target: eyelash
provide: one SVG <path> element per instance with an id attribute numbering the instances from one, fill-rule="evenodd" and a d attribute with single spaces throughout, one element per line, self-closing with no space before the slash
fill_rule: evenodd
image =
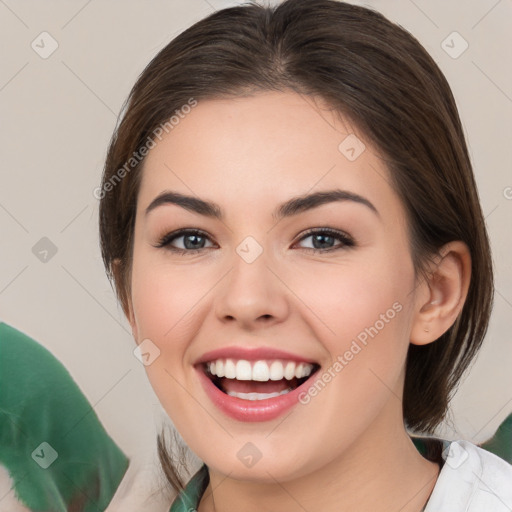
<path id="1" fill-rule="evenodd" d="M 302 235 L 302 237 L 298 240 L 299 242 L 312 235 L 326 234 L 339 240 L 343 243 L 334 247 L 327 249 L 301 248 L 315 253 L 321 253 L 332 252 L 340 249 L 353 247 L 356 245 L 354 241 L 350 236 L 343 232 L 329 228 L 313 228 Z M 155 246 L 157 248 L 165 248 L 177 254 L 194 254 L 207 248 L 193 249 L 181 249 L 171 246 L 170 243 L 176 239 L 188 235 L 196 235 L 206 238 L 211 241 L 207 234 L 197 229 L 183 229 L 164 235 Z"/>

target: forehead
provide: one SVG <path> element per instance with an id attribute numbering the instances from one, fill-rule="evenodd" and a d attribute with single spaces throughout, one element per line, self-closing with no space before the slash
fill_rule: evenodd
<path id="1" fill-rule="evenodd" d="M 369 198 L 373 204 L 388 207 L 399 201 L 389 184 L 388 172 L 377 151 L 354 125 L 333 111 L 320 99 L 289 92 L 265 92 L 246 97 L 201 101 L 184 116 L 180 120 L 149 152 L 145 160 L 139 198 L 139 210 L 145 209 L 154 197 L 166 189 L 194 195 L 223 204 L 242 207 L 250 202 L 282 202 L 291 196 L 304 194 L 315 189 L 342 188 Z M 401 207 L 395 204 L 395 217 Z"/>

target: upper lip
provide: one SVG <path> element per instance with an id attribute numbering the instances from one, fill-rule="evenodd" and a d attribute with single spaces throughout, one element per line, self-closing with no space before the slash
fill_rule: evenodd
<path id="1" fill-rule="evenodd" d="M 205 353 L 193 363 L 196 365 L 219 359 L 229 359 L 255 361 L 260 360 L 264 360 L 281 359 L 291 361 L 302 362 L 312 364 L 317 364 L 314 360 L 309 359 L 293 353 L 270 347 L 262 347 L 252 348 L 237 346 L 231 346 L 210 351 Z"/>

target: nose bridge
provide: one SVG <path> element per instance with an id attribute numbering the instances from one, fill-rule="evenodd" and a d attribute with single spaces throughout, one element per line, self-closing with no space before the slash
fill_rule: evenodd
<path id="1" fill-rule="evenodd" d="M 288 310 L 287 300 L 285 294 L 285 288 L 271 269 L 272 265 L 268 247 L 264 248 L 262 244 L 252 236 L 247 236 L 236 246 L 232 259 L 232 268 L 228 275 L 216 298 L 216 313 L 220 320 L 230 319 L 239 321 L 247 325 L 262 319 L 283 320 Z"/>

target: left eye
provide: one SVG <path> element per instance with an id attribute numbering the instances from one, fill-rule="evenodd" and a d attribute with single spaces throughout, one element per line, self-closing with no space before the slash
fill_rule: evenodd
<path id="1" fill-rule="evenodd" d="M 160 248 L 166 247 L 167 249 L 180 254 L 196 252 L 209 247 L 205 247 L 205 241 L 211 241 L 208 235 L 201 231 L 195 230 L 182 230 L 167 234 L 161 238 L 155 247 Z M 305 249 L 315 252 L 326 252 L 339 249 L 346 247 L 351 247 L 355 245 L 353 239 L 345 233 L 336 230 L 323 228 L 311 230 L 302 236 L 298 242 L 311 238 L 313 247 L 301 247 Z M 182 247 L 177 247 L 171 244 L 182 238 Z M 332 245 L 337 239 L 340 243 L 336 245 Z"/>
<path id="2" fill-rule="evenodd" d="M 336 250 L 345 247 L 351 247 L 355 245 L 353 239 L 348 235 L 340 231 L 329 229 L 318 229 L 310 231 L 301 237 L 299 241 L 302 241 L 311 238 L 313 247 L 304 247 L 315 252 L 327 252 L 331 250 Z M 330 245 L 338 239 L 341 243 L 337 245 Z"/>

